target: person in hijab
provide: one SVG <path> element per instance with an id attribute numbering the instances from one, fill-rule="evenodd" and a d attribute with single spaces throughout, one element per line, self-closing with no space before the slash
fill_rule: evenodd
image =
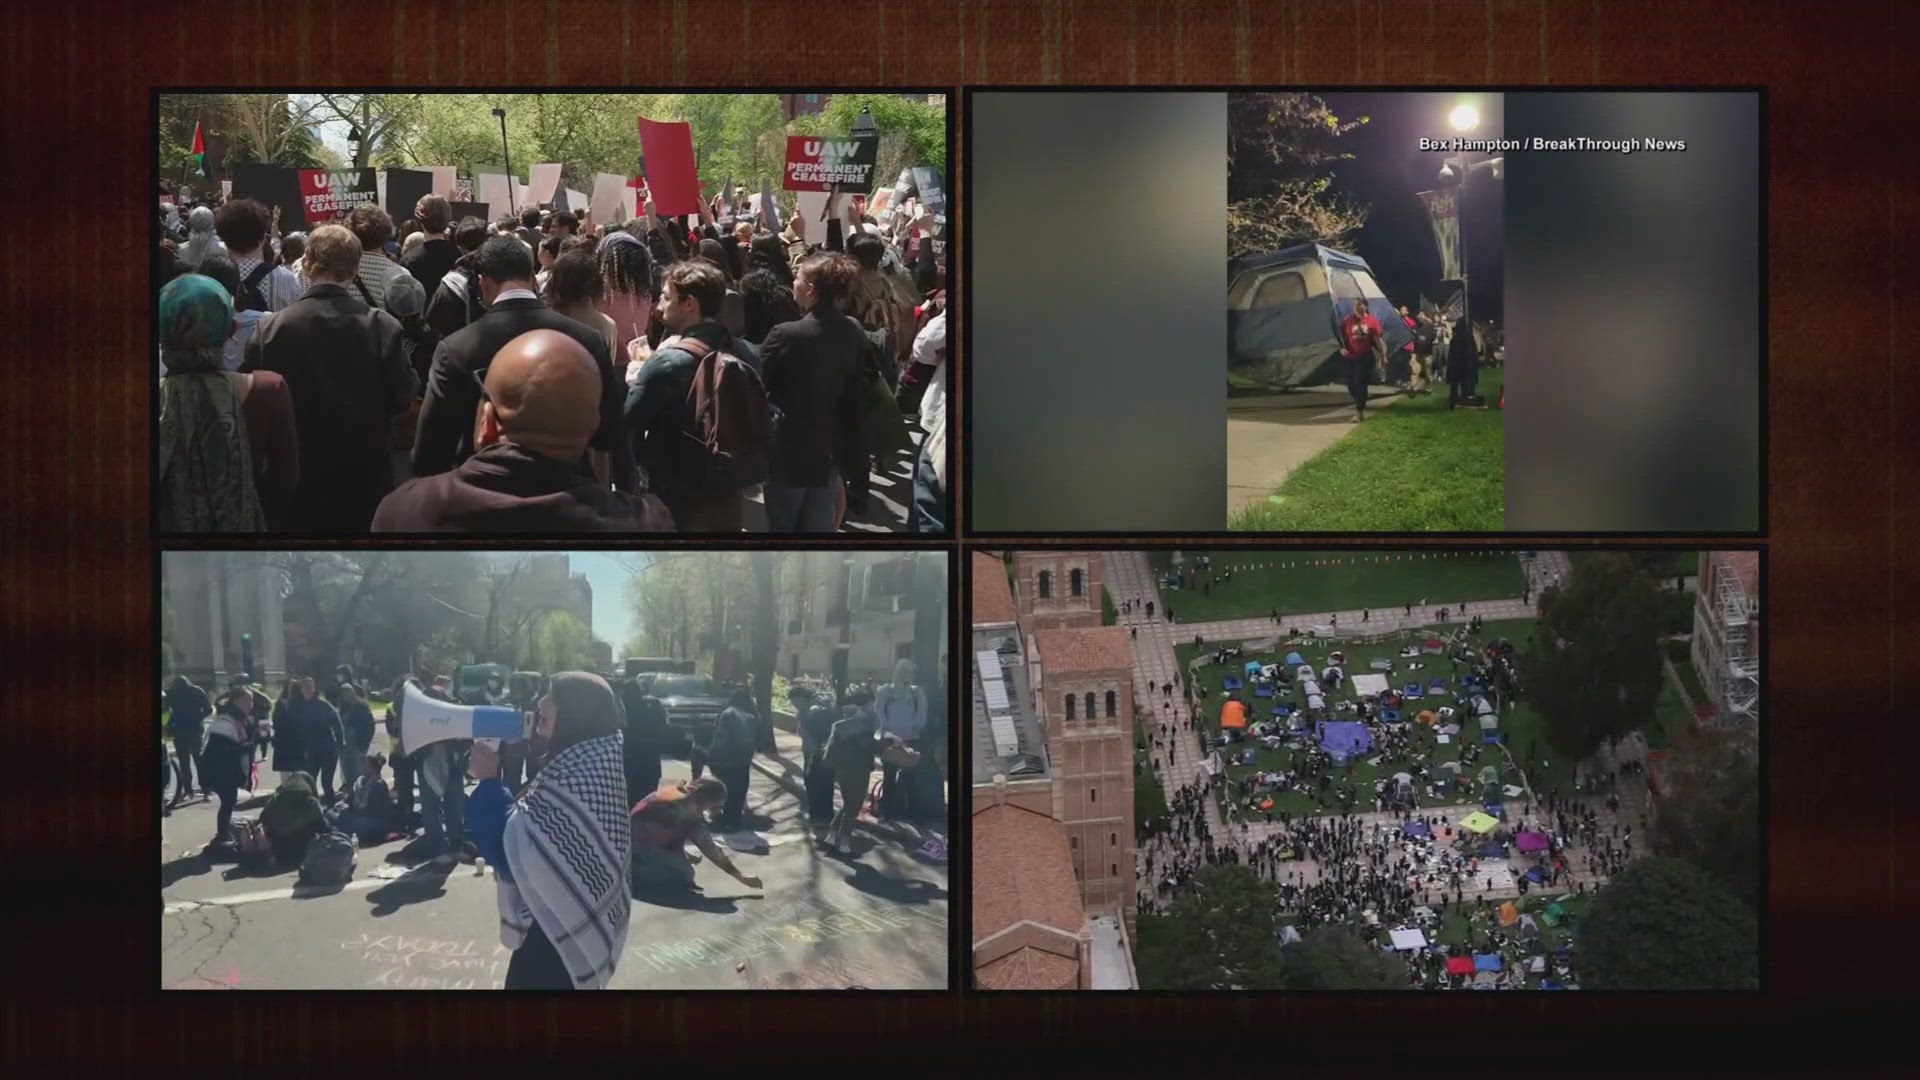
<path id="1" fill-rule="evenodd" d="M 288 726 L 298 731 L 305 767 L 312 772 L 309 781 L 318 776 L 325 801 L 332 802 L 335 796 L 332 778 L 345 738 L 340 717 L 334 706 L 318 693 L 316 680 L 309 676 L 301 680 L 288 707 Z"/>
<path id="2" fill-rule="evenodd" d="M 188 237 L 180 252 L 181 259 L 188 267 L 197 269 L 200 263 L 213 254 L 227 255 L 227 249 L 215 233 L 215 215 L 213 209 L 203 206 L 193 208 L 188 217 Z"/>
<path id="3" fill-rule="evenodd" d="M 499 752 L 485 742 L 475 744 L 469 768 L 478 781 L 470 806 L 475 845 L 496 868 L 502 944 L 514 951 L 505 979 L 505 989 L 605 989 L 624 950 L 630 920 L 630 828 L 623 762 L 623 715 L 613 690 L 599 675 L 574 671 L 555 674 L 537 709 L 536 731 L 547 740 L 546 762 L 516 800 L 499 778 Z"/>
<path id="4" fill-rule="evenodd" d="M 260 532 L 268 525 L 255 484 L 252 449 L 240 393 L 224 369 L 224 344 L 235 328 L 231 296 L 212 278 L 188 273 L 172 280 L 160 291 L 160 336 L 165 376 L 161 379 L 157 516 L 161 532 Z"/>
<path id="5" fill-rule="evenodd" d="M 276 864 L 282 868 L 299 866 L 305 857 L 307 847 L 312 839 L 329 831 L 322 807 L 315 794 L 313 778 L 305 772 L 297 771 L 285 777 L 261 813 L 260 824 L 267 837 Z"/>

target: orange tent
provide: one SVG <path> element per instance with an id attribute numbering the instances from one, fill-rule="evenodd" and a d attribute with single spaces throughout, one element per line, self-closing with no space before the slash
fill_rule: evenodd
<path id="1" fill-rule="evenodd" d="M 1221 727 L 1243 729 L 1247 727 L 1246 709 L 1244 703 L 1237 700 L 1229 700 L 1223 704 L 1221 716 Z"/>
<path id="2" fill-rule="evenodd" d="M 1262 800 L 1258 807 L 1263 811 L 1267 811 L 1272 809 L 1274 805 L 1274 800 L 1270 797 Z"/>
<path id="3" fill-rule="evenodd" d="M 1514 903 L 1510 900 L 1503 903 L 1498 910 L 1499 919 L 1502 926 L 1513 926 L 1519 922 L 1519 914 Z"/>

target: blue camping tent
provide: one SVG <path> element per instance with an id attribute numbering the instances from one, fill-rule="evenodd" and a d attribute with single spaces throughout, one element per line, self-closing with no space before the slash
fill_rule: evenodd
<path id="1" fill-rule="evenodd" d="M 1403 381 L 1409 374 L 1404 347 L 1412 336 L 1375 280 L 1367 261 L 1353 254 L 1309 242 L 1229 262 L 1229 372 L 1270 387 L 1305 386 L 1334 380 L 1333 359 L 1338 351 L 1341 324 L 1358 298 L 1368 299 L 1370 312 L 1382 325 L 1389 362 L 1388 381 Z"/>
<path id="2" fill-rule="evenodd" d="M 1496 972 L 1503 970 L 1502 959 L 1498 953 L 1491 954 L 1474 954 L 1475 971 Z"/>
<path id="3" fill-rule="evenodd" d="M 1507 854 L 1507 848 L 1499 842 L 1489 842 L 1482 846 L 1479 853 L 1481 858 L 1505 858 Z"/>
<path id="4" fill-rule="evenodd" d="M 1548 877 L 1547 873 L 1542 867 L 1536 866 L 1529 869 L 1525 875 L 1528 880 L 1535 883 L 1541 883 L 1546 881 Z"/>
<path id="5" fill-rule="evenodd" d="M 1224 676 L 1222 682 L 1223 688 L 1228 691 L 1232 691 L 1240 689 L 1243 685 L 1242 681 L 1238 676 Z"/>
<path id="6" fill-rule="evenodd" d="M 1304 658 L 1296 651 L 1290 651 L 1285 658 L 1285 664 L 1292 667 L 1297 667 L 1305 663 Z"/>
<path id="7" fill-rule="evenodd" d="M 1271 698 L 1274 694 L 1274 689 L 1272 685 L 1268 683 L 1262 682 L 1255 685 L 1255 696 L 1262 698 Z"/>
<path id="8" fill-rule="evenodd" d="M 1399 723 L 1401 720 L 1401 715 L 1399 711 L 1394 709 L 1384 709 L 1382 712 L 1382 720 L 1386 723 Z"/>
<path id="9" fill-rule="evenodd" d="M 1403 835 L 1410 838 L 1431 838 L 1433 830 L 1423 821 L 1414 820 L 1406 822 L 1403 826 Z"/>
<path id="10" fill-rule="evenodd" d="M 1258 660 L 1249 660 L 1244 663 L 1243 670 L 1246 677 L 1251 678 L 1259 675 L 1263 666 Z"/>

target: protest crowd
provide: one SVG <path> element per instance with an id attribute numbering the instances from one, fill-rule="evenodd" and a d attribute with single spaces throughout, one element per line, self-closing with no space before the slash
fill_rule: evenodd
<path id="1" fill-rule="evenodd" d="M 867 203 L 836 195 L 831 220 L 804 224 L 727 189 L 693 215 L 662 217 L 649 198 L 633 221 L 594 222 L 585 209 L 531 209 L 493 221 L 453 217 L 446 197 L 426 195 L 403 223 L 369 203 L 304 232 L 281 233 L 278 212 L 253 199 L 164 194 L 153 271 L 159 298 L 159 525 L 164 532 L 741 532 L 750 496 L 760 493 L 768 533 L 832 532 L 869 506 L 872 471 L 904 458 L 913 472 L 907 527 L 921 533 L 945 529 L 947 281 L 941 256 L 945 218 L 911 197 Z"/>
<path id="2" fill-rule="evenodd" d="M 165 817 L 193 797 L 218 799 L 214 834 L 199 857 L 254 874 L 298 869 L 300 885 L 329 889 L 352 879 L 359 850 L 405 842 L 392 861 L 444 871 L 459 861 L 494 868 L 500 895 L 502 942 L 513 951 L 506 989 L 605 987 L 621 954 L 633 898 L 673 899 L 695 889 L 694 866 L 702 857 L 750 890 L 764 887 L 733 858 L 742 851 L 766 853 L 745 812 L 752 765 L 768 721 L 745 688 L 735 688 L 709 729 L 686 734 L 674 728 L 648 674 L 612 679 L 586 672 L 500 674 L 495 665 L 468 665 L 456 677 L 404 675 L 384 691 L 370 691 L 347 665 L 322 678 L 289 676 L 273 697 L 243 674 L 216 696 L 178 675 L 162 691 L 160 810 Z M 944 752 L 911 661 L 902 660 L 889 684 L 849 684 L 839 705 L 825 680 L 799 680 L 789 689 L 805 757 L 807 818 L 820 848 L 848 855 L 851 830 L 862 814 L 944 828 L 940 757 Z M 511 710 L 521 716 L 522 739 L 420 738 L 424 724 L 406 725 L 408 708 L 432 710 L 435 703 Z M 692 779 L 662 781 L 662 760 L 686 738 Z M 375 697 L 384 698 L 388 754 L 375 752 Z M 265 801 L 255 816 L 235 818 L 241 797 Z M 923 852 L 944 861 L 944 843 L 931 835 Z M 280 778 L 263 784 L 263 764 Z"/>

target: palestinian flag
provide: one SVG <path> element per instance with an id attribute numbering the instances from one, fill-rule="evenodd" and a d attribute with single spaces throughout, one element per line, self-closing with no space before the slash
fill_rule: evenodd
<path id="1" fill-rule="evenodd" d="M 194 134 L 190 159 L 194 164 L 200 174 L 210 180 L 212 179 L 207 163 L 205 142 L 201 124 L 197 120 Z"/>

